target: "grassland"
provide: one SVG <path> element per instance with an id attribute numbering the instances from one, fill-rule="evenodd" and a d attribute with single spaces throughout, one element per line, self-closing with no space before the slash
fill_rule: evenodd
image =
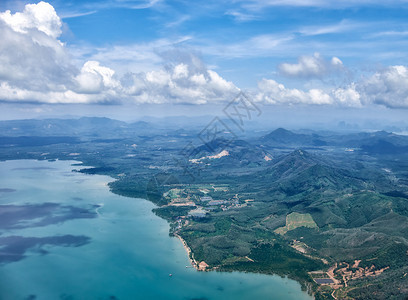
<path id="1" fill-rule="evenodd" d="M 274 232 L 283 235 L 290 231 L 300 227 L 314 228 L 318 229 L 317 225 L 310 214 L 302 214 L 295 212 L 291 213 L 286 216 L 286 225 L 275 230 Z"/>

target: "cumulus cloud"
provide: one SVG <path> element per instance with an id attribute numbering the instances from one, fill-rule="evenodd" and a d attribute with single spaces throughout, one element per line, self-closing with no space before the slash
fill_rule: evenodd
<path id="1" fill-rule="evenodd" d="M 362 107 L 370 105 L 381 105 L 390 108 L 408 108 L 408 67 L 399 65 L 397 66 L 391 66 L 377 72 L 370 76 L 364 77 L 343 87 L 334 87 L 328 88 L 324 91 L 320 89 L 311 89 L 306 91 L 298 89 L 289 89 L 273 80 L 269 79 L 264 79 L 259 82 L 258 87 L 258 92 L 256 96 L 257 101 L 274 104 L 312 104 L 319 105 L 328 104 L 346 107 Z"/>
<path id="2" fill-rule="evenodd" d="M 70 79 L 75 70 L 71 63 L 68 55 L 62 43 L 56 38 L 60 33 L 61 22 L 51 5 L 41 2 L 39 4 L 27 5 L 23 12 L 12 14 L 8 11 L 0 14 L 0 34 L 1 38 L 0 49 L 0 79 L 3 83 L 7 83 L 10 87 L 37 91 L 44 91 L 65 89 L 66 85 L 70 85 Z"/>
<path id="3" fill-rule="evenodd" d="M 305 90 L 293 88 L 295 89 L 288 88 L 272 79 L 262 79 L 258 84 L 258 90 L 254 97 L 259 102 L 263 102 L 267 104 L 272 104 L 295 105 L 299 104 L 304 105 L 334 105 L 344 107 L 360 107 L 370 103 L 366 96 L 361 90 L 361 86 L 364 82 L 353 83 L 343 88 L 326 88 L 325 90 L 316 88 Z"/>
<path id="4" fill-rule="evenodd" d="M 364 79 L 356 85 L 365 102 L 383 105 L 392 108 L 408 108 L 408 68 L 405 66 L 399 65 L 397 66 L 391 66 L 381 71 L 379 71 L 370 77 Z"/>
<path id="5" fill-rule="evenodd" d="M 114 102 L 116 98 L 108 98 L 106 94 L 106 96 L 102 97 L 98 94 L 90 95 L 85 94 L 77 93 L 71 90 L 63 89 L 65 90 L 60 90 L 38 91 L 30 89 L 26 89 L 18 88 L 12 86 L 6 82 L 0 82 L 0 97 L 1 101 L 11 102 L 18 103 L 48 103 L 52 104 L 61 103 L 67 104 L 78 103 L 84 104 L 93 103 L 110 103 Z"/>
<path id="6" fill-rule="evenodd" d="M 0 14 L 0 19 L 4 21 L 8 25 L 16 32 L 27 33 L 32 29 L 38 30 L 54 38 L 56 38 L 60 36 L 62 32 L 61 29 L 62 23 L 60 19 L 52 6 L 48 3 L 42 1 L 37 4 L 30 4 L 26 5 L 23 12 L 18 12 L 13 14 L 8 10 Z"/>
<path id="7" fill-rule="evenodd" d="M 88 94 L 99 93 L 103 90 L 115 89 L 115 88 L 119 87 L 119 83 L 114 77 L 115 71 L 107 67 L 101 66 L 99 62 L 95 61 L 89 61 L 84 64 L 81 70 L 80 74 L 75 77 L 78 87 L 77 91 L 83 93 Z"/>
<path id="8" fill-rule="evenodd" d="M 96 49 L 87 61 L 81 61 L 82 54 L 75 57 L 60 40 L 62 22 L 52 6 L 44 2 L 26 5 L 23 11 L 12 14 L 9 10 L 0 14 L 0 101 L 15 102 L 66 103 L 119 103 L 123 102 L 142 103 L 179 103 L 202 104 L 232 99 L 239 90 L 232 82 L 226 80 L 213 70 L 208 69 L 198 55 L 172 47 L 169 40 L 158 40 L 152 44 L 133 45 L 130 47 L 118 46 L 113 49 Z M 392 108 L 408 108 L 408 68 L 404 66 L 392 66 L 378 71 L 357 81 L 341 87 L 325 87 L 303 89 L 287 87 L 271 79 L 262 79 L 258 84 L 258 88 L 254 93 L 254 99 L 259 102 L 270 104 L 334 105 L 360 107 L 368 105 L 382 105 Z M 312 56 L 301 56 L 296 64 L 283 63 L 279 67 L 281 74 L 299 78 L 319 78 L 343 69 L 343 62 L 335 56 L 328 60 L 317 53 Z M 251 44 L 269 49 L 276 44 L 276 39 L 270 36 L 261 36 L 251 40 Z M 141 61 L 154 61 L 144 68 L 137 67 Z M 118 69 L 118 65 L 124 65 L 128 68 Z M 182 37 L 181 42 L 190 37 Z M 228 52 L 233 55 L 232 47 Z M 157 66 L 165 62 L 164 67 Z M 132 65 L 132 60 L 139 62 Z"/>
<path id="9" fill-rule="evenodd" d="M 325 75 L 342 69 L 343 65 L 342 61 L 338 58 L 333 56 L 331 60 L 324 59 L 319 53 L 316 53 L 312 56 L 300 56 L 297 64 L 284 63 L 280 64 L 278 68 L 283 75 L 293 77 L 314 78 L 319 78 Z"/>
<path id="10" fill-rule="evenodd" d="M 160 54 L 168 63 L 165 67 L 143 72 L 129 72 L 124 76 L 120 76 L 111 68 L 94 59 L 84 62 L 82 66 L 77 64 L 72 58 L 65 45 L 59 40 L 62 24 L 61 20 L 51 5 L 42 1 L 37 4 L 29 4 L 25 6 L 24 11 L 12 14 L 9 10 L 0 14 L 0 35 L 2 39 L 0 46 L 0 101 L 60 103 L 100 103 L 125 101 L 139 103 L 164 103 L 168 102 L 201 104 L 213 101 L 229 100 L 238 89 L 232 83 L 227 81 L 214 71 L 208 69 L 202 61 L 195 55 L 176 50 Z M 138 56 L 137 51 L 132 51 L 132 57 Z M 160 41 L 160 45 L 166 42 Z"/>
<path id="11" fill-rule="evenodd" d="M 181 51 L 177 49 L 173 49 L 164 52 L 160 54 L 167 63 L 163 68 L 156 70 L 134 73 L 136 72 L 128 72 L 121 78 L 120 83 L 121 92 L 123 96 L 130 100 L 144 103 L 164 103 L 168 102 L 175 103 L 206 104 L 205 103 L 229 100 L 238 92 L 238 89 L 233 83 L 226 80 L 213 70 L 209 70 L 202 61 L 195 55 L 189 52 Z"/>
<path id="12" fill-rule="evenodd" d="M 123 91 L 127 96 L 135 98 L 140 102 L 155 103 L 163 103 L 171 101 L 173 103 L 185 103 L 204 104 L 210 102 L 227 100 L 232 98 L 238 91 L 234 84 L 225 80 L 215 72 L 211 70 L 195 70 L 189 66 L 183 63 L 179 63 L 161 70 L 139 73 L 128 73 L 122 80 Z"/>
<path id="13" fill-rule="evenodd" d="M 363 105 L 362 100 L 362 98 L 360 94 L 356 89 L 356 85 L 357 84 L 353 83 L 351 84 L 345 88 L 338 88 L 333 90 L 332 93 L 334 98 L 338 104 L 342 106 L 353 107 L 360 107 Z"/>
<path id="14" fill-rule="evenodd" d="M 318 89 L 311 89 L 307 91 L 296 89 L 288 89 L 282 84 L 270 79 L 262 79 L 258 84 L 259 93 L 256 96 L 256 100 L 264 102 L 271 104 L 314 104 L 319 105 L 328 104 L 332 104 L 333 100 L 331 96 L 326 93 L 322 90 Z"/>

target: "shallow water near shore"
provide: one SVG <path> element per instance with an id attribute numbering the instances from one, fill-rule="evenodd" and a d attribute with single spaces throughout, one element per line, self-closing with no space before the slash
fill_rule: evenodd
<path id="1" fill-rule="evenodd" d="M 110 192 L 106 184 L 114 179 L 109 177 L 72 172 L 74 161 L 54 161 L 15 160 L 0 163 L 0 299 L 208 299 L 311 299 L 294 280 L 279 277 L 245 273 L 199 272 L 191 268 L 187 254 L 180 240 L 168 236 L 169 228 L 167 222 L 152 213 L 154 205 L 147 200 L 122 197 Z"/>

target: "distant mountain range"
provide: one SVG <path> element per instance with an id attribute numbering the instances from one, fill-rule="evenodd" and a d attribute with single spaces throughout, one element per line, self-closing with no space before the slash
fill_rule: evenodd
<path id="1" fill-rule="evenodd" d="M 197 153 L 201 152 L 208 155 L 214 155 L 214 152 L 225 150 L 229 151 L 229 159 L 238 159 L 249 162 L 258 163 L 264 160 L 265 156 L 272 158 L 272 150 L 278 148 L 291 150 L 299 148 L 306 149 L 325 149 L 329 147 L 340 147 L 372 154 L 402 154 L 408 152 L 408 136 L 399 135 L 385 131 L 354 133 L 349 134 L 327 133 L 322 134 L 313 132 L 303 133 L 297 133 L 283 128 L 279 128 L 267 134 L 253 140 L 249 143 L 240 139 L 229 141 L 217 139 L 202 147 L 197 147 Z M 197 134 L 193 128 L 173 129 L 170 127 L 162 129 L 166 124 L 142 121 L 131 123 L 106 118 L 92 117 L 84 117 L 77 119 L 47 119 L 39 120 L 33 119 L 5 121 L 0 121 L 0 144 L 4 145 L 11 144 L 19 144 L 24 145 L 31 142 L 35 144 L 60 143 L 74 143 L 84 139 L 90 140 L 99 138 L 110 139 L 137 137 L 150 137 L 155 134 L 163 134 L 164 129 L 169 136 L 183 136 L 195 139 Z M 33 141 L 40 137 L 54 137 L 52 141 L 45 140 Z M 18 140 L 10 140 L 9 137 L 25 137 Z M 59 138 L 55 139 L 57 137 L 72 137 L 72 140 Z"/>
<path id="2" fill-rule="evenodd" d="M 400 135 L 383 131 L 379 131 L 370 133 L 365 132 L 341 135 L 336 133 L 323 135 L 319 135 L 314 133 L 308 134 L 299 134 L 282 128 L 278 128 L 270 133 L 258 139 L 257 143 L 267 149 L 280 148 L 288 148 L 327 147 L 333 147 L 354 148 L 370 154 L 395 154 L 408 153 L 408 136 Z"/>
<path id="3" fill-rule="evenodd" d="M 156 127 L 146 122 L 142 121 L 134 123 L 128 123 L 107 118 L 93 117 L 84 117 L 77 119 L 43 119 L 39 120 L 33 119 L 20 120 L 0 121 L 0 135 L 3 136 L 64 136 L 91 137 L 97 137 L 102 136 L 106 138 L 110 136 L 115 137 L 119 137 L 132 135 L 133 132 L 139 134 L 142 132 L 148 134 Z"/>

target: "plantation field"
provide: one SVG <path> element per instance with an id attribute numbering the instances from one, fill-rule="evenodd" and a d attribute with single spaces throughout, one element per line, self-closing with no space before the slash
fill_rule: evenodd
<path id="1" fill-rule="evenodd" d="M 275 230 L 275 234 L 276 233 L 283 235 L 290 231 L 300 227 L 317 228 L 318 228 L 317 224 L 314 221 L 311 215 L 309 214 L 302 214 L 294 212 L 292 213 L 287 215 L 286 218 L 286 225 Z"/>

